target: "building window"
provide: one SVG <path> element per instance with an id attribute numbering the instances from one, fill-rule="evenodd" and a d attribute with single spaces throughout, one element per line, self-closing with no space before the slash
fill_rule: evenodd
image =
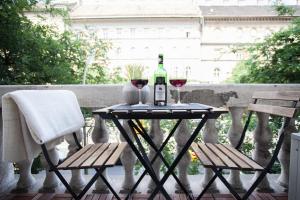
<path id="1" fill-rule="evenodd" d="M 164 28 L 163 27 L 159 27 L 158 29 L 157 36 L 159 38 L 164 36 Z"/>
<path id="2" fill-rule="evenodd" d="M 215 78 L 219 78 L 220 74 L 220 68 L 216 67 L 217 68 L 214 68 L 213 74 Z"/>
<path id="3" fill-rule="evenodd" d="M 186 70 L 185 71 L 187 80 L 188 78 L 189 80 L 191 73 L 191 67 L 190 66 L 186 66 Z"/>
<path id="4" fill-rule="evenodd" d="M 122 33 L 122 28 L 117 28 L 116 31 L 117 29 L 117 34 L 119 37 Z"/>
<path id="5" fill-rule="evenodd" d="M 130 28 L 130 35 L 132 38 L 136 36 L 135 35 L 136 29 L 134 28 Z"/>
<path id="6" fill-rule="evenodd" d="M 103 30 L 103 38 L 107 39 L 108 37 L 108 29 L 106 28 L 101 29 Z"/>
<path id="7" fill-rule="evenodd" d="M 144 33 L 148 34 L 150 30 L 150 28 L 144 28 Z"/>
<path id="8" fill-rule="evenodd" d="M 241 52 L 237 52 L 236 56 L 237 54 L 237 59 L 240 60 L 244 59 L 243 58 L 243 53 Z"/>
<path id="9" fill-rule="evenodd" d="M 189 38 L 190 36 L 190 32 L 186 32 L 186 38 Z"/>
<path id="10" fill-rule="evenodd" d="M 116 50 L 116 54 L 119 55 L 121 54 L 121 48 L 119 46 Z"/>

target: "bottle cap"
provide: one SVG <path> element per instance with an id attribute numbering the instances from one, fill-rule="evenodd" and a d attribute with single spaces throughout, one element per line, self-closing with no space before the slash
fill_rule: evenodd
<path id="1" fill-rule="evenodd" d="M 158 62 L 159 64 L 163 64 L 163 54 L 159 54 L 158 57 Z"/>

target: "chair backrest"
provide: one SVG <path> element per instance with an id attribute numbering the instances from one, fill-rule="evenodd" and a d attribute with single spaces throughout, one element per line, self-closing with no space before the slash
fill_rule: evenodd
<path id="1" fill-rule="evenodd" d="M 295 115 L 297 110 L 296 107 L 300 99 L 300 92 L 289 91 L 291 92 L 285 91 L 287 92 L 255 92 L 252 97 L 254 99 L 254 103 L 249 104 L 248 109 L 250 111 L 261 112 L 284 117 L 293 118 Z"/>
<path id="2" fill-rule="evenodd" d="M 286 91 L 282 92 L 276 91 L 262 91 L 260 92 L 254 92 L 253 97 L 253 103 L 250 103 L 248 107 L 249 113 L 248 117 L 245 124 L 240 140 L 236 147 L 238 149 L 240 148 L 244 140 L 246 132 L 250 123 L 251 117 L 254 112 L 258 112 L 270 114 L 282 117 L 285 117 L 284 124 L 284 129 L 289 125 L 290 119 L 294 117 L 297 111 L 297 105 L 300 99 L 300 92 L 292 91 Z M 277 149 L 280 148 L 283 138 L 279 138 L 280 141 Z"/>

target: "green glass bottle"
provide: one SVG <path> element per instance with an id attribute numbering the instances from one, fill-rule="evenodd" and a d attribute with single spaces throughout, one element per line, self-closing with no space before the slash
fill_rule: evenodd
<path id="1" fill-rule="evenodd" d="M 158 67 L 155 71 L 154 74 L 154 105 L 163 106 L 167 105 L 167 71 L 164 69 L 163 64 L 163 54 L 159 54 L 158 59 Z"/>
<path id="2" fill-rule="evenodd" d="M 157 77 L 164 77 L 166 82 L 167 82 L 167 71 L 164 69 L 163 64 L 163 54 L 159 54 L 158 57 L 158 68 L 155 70 L 154 75 L 154 84 L 156 81 Z"/>

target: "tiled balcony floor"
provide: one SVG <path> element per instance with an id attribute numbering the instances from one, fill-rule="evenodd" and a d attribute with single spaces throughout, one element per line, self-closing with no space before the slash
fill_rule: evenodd
<path id="1" fill-rule="evenodd" d="M 46 194 L 37 193 L 33 194 L 11 194 L 0 199 L 1 200 L 71 200 L 72 198 L 70 194 Z M 250 196 L 249 200 L 288 200 L 287 194 L 285 193 L 252 193 L 254 194 Z M 202 198 L 200 199 L 204 200 L 234 200 L 234 198 L 229 194 L 207 194 Z M 89 194 L 82 198 L 82 200 L 115 200 L 111 194 Z M 133 200 L 141 200 L 146 199 L 148 195 L 146 194 L 136 194 L 133 196 Z M 175 194 L 171 196 L 175 200 L 187 200 L 187 198 L 182 194 Z M 166 199 L 160 194 L 155 197 L 155 200 L 162 200 Z"/>
<path id="2" fill-rule="evenodd" d="M 38 192 L 43 183 L 45 175 L 44 171 L 39 173 L 34 175 L 37 181 L 34 187 L 29 190 L 28 193 L 23 193 L 17 194 L 7 193 L 4 196 L 0 194 L 0 200 L 9 200 L 11 199 L 20 200 L 71 200 L 72 199 L 70 195 L 65 193 L 65 188 L 61 184 L 54 193 L 43 194 Z M 284 193 L 283 188 L 279 186 L 277 182 L 278 174 L 272 174 L 268 175 L 271 186 L 275 190 L 271 193 L 255 193 L 251 196 L 250 200 L 261 200 L 265 199 L 270 200 L 287 200 L 287 193 Z M 120 191 L 121 186 L 124 176 L 122 167 L 116 167 L 112 168 L 109 168 L 107 172 L 109 181 L 114 187 L 116 191 Z M 229 200 L 234 199 L 231 195 L 227 194 L 230 193 L 218 179 L 216 181 L 219 191 L 218 193 L 212 194 L 206 194 L 204 200 L 211 200 L 215 199 L 220 200 Z M 138 193 L 134 195 L 133 199 L 137 199 L 141 200 L 147 198 L 147 193 L 148 185 L 150 178 L 146 176 L 144 181 L 140 184 L 137 190 Z M 191 184 L 191 188 L 194 194 L 198 194 L 202 191 L 201 184 L 201 179 L 203 178 L 203 174 L 199 175 L 189 176 L 189 179 Z M 165 187 L 169 194 L 174 194 L 172 199 L 181 200 L 186 199 L 184 195 L 175 194 L 175 182 L 172 178 L 166 182 Z M 113 199 L 112 195 L 102 194 L 93 194 L 94 186 L 89 191 L 87 196 L 82 199 L 87 200 L 108 200 Z M 251 180 L 252 180 L 253 174 L 242 174 L 241 177 L 243 181 L 245 188 L 249 188 Z M 83 175 L 87 181 L 90 177 L 91 179 L 92 172 L 87 175 Z M 66 176 L 67 180 L 71 177 L 69 172 L 62 173 Z M 163 196 L 157 196 L 156 199 L 164 199 Z M 135 179 L 139 178 L 135 175 Z M 18 177 L 16 174 L 16 181 Z"/>

